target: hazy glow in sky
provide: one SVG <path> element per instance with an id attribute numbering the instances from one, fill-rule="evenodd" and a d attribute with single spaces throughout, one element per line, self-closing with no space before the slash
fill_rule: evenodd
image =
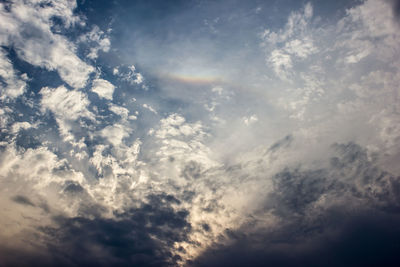
<path id="1" fill-rule="evenodd" d="M 0 266 L 77 266 L 397 266 L 400 229 L 400 3 L 396 0 L 330 1 L 241 1 L 237 0 L 145 1 L 16 0 L 0 2 Z"/>

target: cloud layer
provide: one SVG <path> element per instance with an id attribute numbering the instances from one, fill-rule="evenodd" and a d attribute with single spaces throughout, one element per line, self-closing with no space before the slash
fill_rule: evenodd
<path id="1" fill-rule="evenodd" d="M 32 0 L 0 3 L 0 244 L 0 266 L 29 266 L 33 261 L 42 266 L 351 266 L 396 266 L 398 259 L 400 187 L 400 133 L 399 129 L 400 39 L 397 1 L 366 1 L 338 4 L 333 11 L 327 3 L 265 2 L 178 2 L 173 7 L 162 2 L 122 1 L 107 3 Z"/>

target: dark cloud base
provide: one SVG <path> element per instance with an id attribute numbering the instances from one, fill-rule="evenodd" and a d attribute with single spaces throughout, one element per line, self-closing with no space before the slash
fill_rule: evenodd
<path id="1" fill-rule="evenodd" d="M 224 235 L 230 245 L 213 244 L 200 256 L 186 265 L 195 267 L 204 266 L 398 266 L 400 261 L 400 189 L 399 178 L 378 168 L 376 161 L 370 157 L 365 149 L 354 143 L 332 145 L 334 155 L 330 160 L 329 167 L 313 170 L 306 170 L 286 168 L 273 177 L 274 190 L 264 196 L 264 204 L 258 212 L 270 212 L 280 220 L 279 226 L 269 230 L 255 228 L 256 221 L 248 223 L 235 230 L 227 229 Z M 115 219 L 104 219 L 92 212 L 94 218 L 77 217 L 73 218 L 59 217 L 54 218 L 55 226 L 39 228 L 39 232 L 46 237 L 44 242 L 46 249 L 33 253 L 24 252 L 7 248 L 5 243 L 0 250 L 0 266 L 175 266 L 182 259 L 170 252 L 175 242 L 188 241 L 188 233 L 193 229 L 187 219 L 189 211 L 172 208 L 182 202 L 175 197 L 167 194 L 150 195 L 139 207 L 115 215 Z M 25 196 L 15 196 L 12 200 L 22 205 L 35 205 Z M 316 202 L 324 195 L 331 201 L 319 209 L 315 208 Z"/>
<path id="2" fill-rule="evenodd" d="M 213 245 L 191 264 L 191 266 L 399 266 L 400 262 L 400 193 L 400 179 L 378 168 L 375 161 L 369 157 L 366 150 L 354 143 L 347 144 L 336 144 L 332 146 L 336 156 L 331 158 L 329 168 L 313 170 L 286 169 L 274 176 L 274 190 L 266 198 L 262 211 L 271 211 L 281 222 L 278 227 L 269 231 L 252 229 L 252 222 L 234 231 L 226 230 L 230 245 Z M 315 208 L 316 202 L 324 195 L 331 201 L 321 209 Z"/>
<path id="3" fill-rule="evenodd" d="M 400 246 L 400 215 L 376 213 L 353 215 L 337 213 L 333 220 L 339 221 L 322 232 L 313 234 L 310 238 L 307 233 L 303 232 L 302 237 L 296 236 L 300 233 L 294 233 L 288 241 L 286 232 L 271 236 L 264 233 L 257 233 L 258 236 L 248 236 L 235 233 L 237 239 L 232 246 L 220 247 L 210 249 L 194 262 L 190 266 L 399 266 L 400 260 L 399 252 Z M 296 231 L 290 228 L 289 232 Z"/>
<path id="4" fill-rule="evenodd" d="M 31 253 L 5 248 L 0 248 L 0 266 L 174 266 L 179 257 L 172 255 L 170 249 L 175 242 L 186 240 L 188 231 L 192 228 L 186 219 L 188 212 L 184 210 L 175 211 L 170 205 L 180 203 L 177 199 L 169 195 L 162 194 L 150 196 L 147 202 L 139 208 L 130 210 L 120 214 L 116 214 L 116 219 L 95 218 L 91 219 L 80 217 L 73 218 L 57 217 L 53 219 L 58 227 L 45 227 L 38 229 L 45 237 L 46 251 Z"/>

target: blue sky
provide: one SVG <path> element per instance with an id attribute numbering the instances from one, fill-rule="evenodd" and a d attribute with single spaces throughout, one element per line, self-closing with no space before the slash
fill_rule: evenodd
<path id="1" fill-rule="evenodd" d="M 60 1 L 21 0 L 0 2 L 0 266 L 27 266 L 33 261 L 44 266 L 299 266 L 396 266 L 399 229 L 400 122 L 399 111 L 400 58 L 399 3 L 393 0 L 332 1 Z"/>

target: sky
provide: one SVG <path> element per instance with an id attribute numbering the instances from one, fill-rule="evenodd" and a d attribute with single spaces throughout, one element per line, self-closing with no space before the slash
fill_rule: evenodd
<path id="1" fill-rule="evenodd" d="M 125 0 L 6 0 L 0 2 L 0 266 L 308 266 L 398 266 L 400 242 L 400 2 L 396 0 L 321 1 L 267 0 L 186 0 L 163 1 Z"/>

